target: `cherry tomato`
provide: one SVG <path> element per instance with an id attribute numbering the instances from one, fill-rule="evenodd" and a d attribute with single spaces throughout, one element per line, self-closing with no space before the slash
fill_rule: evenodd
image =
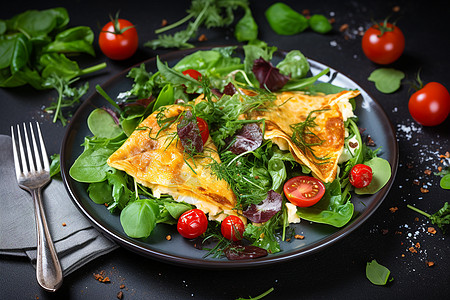
<path id="1" fill-rule="evenodd" d="M 362 164 L 356 164 L 351 170 L 349 176 L 350 183 L 356 188 L 362 188 L 367 186 L 371 183 L 373 174 L 372 175 L 372 170 L 369 166 Z"/>
<path id="2" fill-rule="evenodd" d="M 187 76 L 191 76 L 190 77 L 196 80 L 200 80 L 198 79 L 201 78 L 202 74 L 199 72 L 193 69 L 188 69 L 184 71 L 181 73 Z"/>
<path id="3" fill-rule="evenodd" d="M 245 226 L 243 222 L 240 218 L 236 216 L 231 215 L 229 216 L 228 216 L 222 221 L 221 226 L 221 232 L 224 237 L 228 239 L 233 241 L 237 241 L 242 239 L 245 228 Z"/>
<path id="4" fill-rule="evenodd" d="M 293 204 L 300 207 L 308 207 L 313 205 L 317 203 L 323 196 L 325 192 L 325 187 L 323 183 L 318 179 L 310 176 L 298 176 L 290 179 L 284 184 L 284 192 L 288 200 Z"/>
<path id="5" fill-rule="evenodd" d="M 197 122 L 200 132 L 202 139 L 204 145 L 208 139 L 209 135 L 209 130 L 208 125 L 205 120 L 199 117 L 197 117 Z"/>
<path id="6" fill-rule="evenodd" d="M 122 19 L 114 19 L 105 25 L 102 29 L 99 36 L 99 45 L 101 50 L 105 55 L 111 59 L 116 60 L 123 60 L 131 57 L 136 51 L 138 47 L 138 35 L 136 30 L 132 23 L 126 20 Z"/>
<path id="7" fill-rule="evenodd" d="M 178 232 L 184 237 L 190 239 L 195 238 L 199 236 L 205 232 L 208 226 L 208 221 L 206 216 L 204 212 L 199 209 L 192 209 L 185 212 L 179 217 L 177 227 Z"/>
<path id="8" fill-rule="evenodd" d="M 447 89 L 442 84 L 435 82 L 430 82 L 421 89 L 416 92 L 410 97 L 408 107 L 411 115 L 415 121 L 425 126 L 434 126 L 440 124 L 446 119 L 450 112 L 450 95 Z"/>
<path id="9" fill-rule="evenodd" d="M 365 32 L 362 41 L 362 49 L 367 58 L 378 64 L 383 64 L 383 65 L 392 63 L 398 59 L 403 53 L 405 46 L 405 39 L 401 30 L 396 26 L 390 23 L 382 22 L 371 27 Z"/>

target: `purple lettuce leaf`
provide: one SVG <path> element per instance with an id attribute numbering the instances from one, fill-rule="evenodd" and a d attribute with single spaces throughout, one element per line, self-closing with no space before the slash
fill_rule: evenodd
<path id="1" fill-rule="evenodd" d="M 263 257 L 268 255 L 268 251 L 262 248 L 256 246 L 250 245 L 241 245 L 235 244 L 237 245 L 232 245 L 228 247 L 224 250 L 224 252 L 226 256 L 229 260 L 235 260 L 252 259 L 260 257 Z"/>
<path id="2" fill-rule="evenodd" d="M 271 63 L 266 61 L 261 57 L 255 61 L 252 70 L 260 84 L 261 89 L 265 87 L 273 92 L 279 90 L 289 81 L 290 77 L 285 75 L 281 74 L 278 68 L 274 67 Z"/>
<path id="3" fill-rule="evenodd" d="M 191 111 L 186 111 L 185 115 L 177 126 L 177 133 L 184 148 L 186 152 L 192 155 L 196 153 L 200 153 L 203 152 L 203 143 L 197 121 L 196 120 Z"/>
<path id="4" fill-rule="evenodd" d="M 252 203 L 242 214 L 251 221 L 255 223 L 261 223 L 266 222 L 277 213 L 281 211 L 282 205 L 282 196 L 276 192 L 272 190 L 270 190 L 267 195 L 266 199 L 262 201 L 262 203 L 257 205 Z"/>
<path id="5" fill-rule="evenodd" d="M 256 123 L 248 123 L 243 126 L 236 134 L 233 138 L 233 144 L 228 148 L 231 152 L 237 155 L 248 151 L 252 151 L 258 148 L 262 144 L 263 136 L 260 126 Z"/>

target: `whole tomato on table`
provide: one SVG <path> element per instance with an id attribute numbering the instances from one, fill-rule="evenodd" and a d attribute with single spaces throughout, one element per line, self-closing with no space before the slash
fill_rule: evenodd
<path id="1" fill-rule="evenodd" d="M 408 105 L 410 113 L 414 120 L 425 126 L 435 126 L 445 121 L 450 112 L 450 95 L 447 89 L 441 84 L 437 82 L 430 82 L 413 94 L 410 98 Z"/>
<path id="2" fill-rule="evenodd" d="M 116 17 L 106 24 L 102 29 L 99 36 L 99 45 L 101 50 L 105 55 L 111 59 L 116 60 L 124 60 L 131 57 L 136 51 L 138 47 L 138 36 L 137 31 L 133 24 L 127 20 L 123 19 L 119 19 L 116 14 Z"/>
<path id="3" fill-rule="evenodd" d="M 376 24 L 369 28 L 364 34 L 362 40 L 362 49 L 367 58 L 376 63 L 384 65 L 392 63 L 398 59 L 403 53 L 405 46 L 405 39 L 401 30 L 395 25 L 385 21 Z"/>

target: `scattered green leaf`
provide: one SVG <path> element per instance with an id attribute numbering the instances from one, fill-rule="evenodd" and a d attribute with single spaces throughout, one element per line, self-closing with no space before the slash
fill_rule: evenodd
<path id="1" fill-rule="evenodd" d="M 390 270 L 382 265 L 378 264 L 376 260 L 372 260 L 372 261 L 367 263 L 366 268 L 366 276 L 369 281 L 376 285 L 385 285 L 388 281 L 390 274 Z"/>
<path id="2" fill-rule="evenodd" d="M 367 80 L 374 82 L 376 87 L 380 92 L 388 94 L 396 91 L 400 88 L 402 80 L 405 76 L 404 72 L 391 68 L 379 68 L 372 72 Z"/>
<path id="3" fill-rule="evenodd" d="M 435 214 L 431 215 L 415 207 L 408 204 L 407 207 L 427 217 L 431 220 L 433 224 L 437 225 L 442 231 L 445 234 L 450 224 L 450 206 L 448 202 L 445 202 L 444 206 L 435 213 Z"/>

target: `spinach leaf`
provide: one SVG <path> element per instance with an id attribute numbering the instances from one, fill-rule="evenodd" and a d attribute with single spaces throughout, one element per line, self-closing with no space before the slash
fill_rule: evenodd
<path id="1" fill-rule="evenodd" d="M 88 188 L 87 190 L 89 195 L 89 197 L 93 202 L 97 204 L 101 204 L 110 203 L 114 201 L 113 197 L 112 196 L 112 186 L 107 182 L 109 181 L 103 181 L 101 182 L 91 183 Z"/>
<path id="2" fill-rule="evenodd" d="M 117 170 L 111 167 L 106 173 L 106 177 L 108 182 L 112 187 L 112 194 L 113 202 L 108 205 L 108 210 L 113 212 L 117 209 L 122 210 L 128 203 L 133 195 L 132 191 L 128 188 L 127 183 L 128 178 L 129 178 L 125 172 Z"/>
<path id="3" fill-rule="evenodd" d="M 341 193 L 341 186 L 339 180 L 335 179 L 332 183 L 325 183 L 326 190 L 324 195 L 318 203 L 310 207 L 297 207 L 297 214 L 302 218 L 309 221 L 331 225 L 337 227 L 341 227 L 349 222 L 353 214 L 354 208 L 353 204 L 349 201 L 344 202 L 345 200 Z"/>
<path id="4" fill-rule="evenodd" d="M 257 39 L 258 31 L 258 27 L 251 13 L 250 7 L 245 9 L 245 13 L 241 20 L 236 24 L 235 31 L 235 35 L 236 39 L 240 42 L 249 41 Z"/>
<path id="5" fill-rule="evenodd" d="M 310 17 L 308 21 L 311 29 L 316 32 L 323 34 L 327 33 L 332 30 L 332 27 L 329 21 L 324 15 L 316 14 Z"/>
<path id="6" fill-rule="evenodd" d="M 293 35 L 301 32 L 305 30 L 309 26 L 308 21 L 305 16 L 300 14 L 287 5 L 281 2 L 277 2 L 269 7 L 266 11 L 265 15 L 270 26 L 275 32 L 281 35 Z"/>
<path id="7" fill-rule="evenodd" d="M 96 136 L 100 138 L 112 139 L 117 137 L 124 132 L 122 130 L 109 113 L 103 109 L 97 108 L 91 112 L 88 118 L 87 123 L 89 130 Z"/>
<path id="8" fill-rule="evenodd" d="M 440 187 L 444 189 L 450 189 L 450 174 L 447 174 L 443 176 L 440 181 Z"/>
<path id="9" fill-rule="evenodd" d="M 11 75 L 18 71 L 28 63 L 29 61 L 32 50 L 32 45 L 30 41 L 22 34 L 17 34 L 12 37 L 5 39 L 0 39 L 0 50 L 2 54 L 0 57 L 0 69 L 9 68 Z"/>
<path id="10" fill-rule="evenodd" d="M 392 93 L 399 89 L 401 85 L 401 81 L 405 76 L 404 72 L 391 68 L 379 68 L 372 72 L 367 80 L 374 82 L 376 87 L 380 92 L 385 93 Z"/>
<path id="11" fill-rule="evenodd" d="M 44 52 L 73 53 L 86 53 L 95 56 L 95 53 L 92 44 L 94 40 L 94 34 L 90 28 L 86 26 L 79 26 L 77 27 L 71 28 L 57 34 L 54 41 L 46 45 L 43 49 Z"/>
<path id="12" fill-rule="evenodd" d="M 104 181 L 107 177 L 107 171 L 112 169 L 106 162 L 109 156 L 116 150 L 105 147 L 99 146 L 101 147 L 92 147 L 85 149 L 83 153 L 77 158 L 72 166 L 69 171 L 70 176 L 75 180 L 80 182 L 91 183 Z"/>
<path id="13" fill-rule="evenodd" d="M 355 188 L 355 193 L 359 195 L 368 194 L 374 194 L 380 190 L 389 180 L 391 176 L 391 167 L 388 161 L 382 158 L 376 157 L 368 161 L 364 162 L 364 164 L 372 168 L 373 175 L 371 183 L 367 187 L 361 188 Z"/>
<path id="14" fill-rule="evenodd" d="M 129 237 L 136 238 L 145 238 L 149 236 L 155 227 L 157 219 L 159 216 L 159 208 L 157 204 L 153 200 L 147 199 L 140 199 L 135 201 L 134 201 L 125 207 L 122 211 L 120 215 L 120 221 L 123 228 L 125 232 Z"/>
<path id="15" fill-rule="evenodd" d="M 50 176 L 53 177 L 59 175 L 60 175 L 61 170 L 60 169 L 60 154 L 54 154 L 49 158 L 51 158 L 50 171 Z"/>
<path id="16" fill-rule="evenodd" d="M 366 276 L 369 280 L 371 282 L 376 285 L 386 285 L 390 275 L 390 270 L 385 267 L 384 266 L 379 264 L 376 260 L 372 260 L 372 261 L 367 263 L 366 268 Z"/>
<path id="17" fill-rule="evenodd" d="M 171 202 L 164 202 L 164 206 L 172 217 L 175 219 L 177 219 L 185 212 L 193 208 L 193 206 L 189 204 L 185 203 Z"/>
<path id="18" fill-rule="evenodd" d="M 306 76 L 310 68 L 309 64 L 305 56 L 298 50 L 293 50 L 288 52 L 284 59 L 279 63 L 275 66 L 279 69 L 282 74 L 290 76 L 293 79 L 298 79 L 302 78 Z"/>

